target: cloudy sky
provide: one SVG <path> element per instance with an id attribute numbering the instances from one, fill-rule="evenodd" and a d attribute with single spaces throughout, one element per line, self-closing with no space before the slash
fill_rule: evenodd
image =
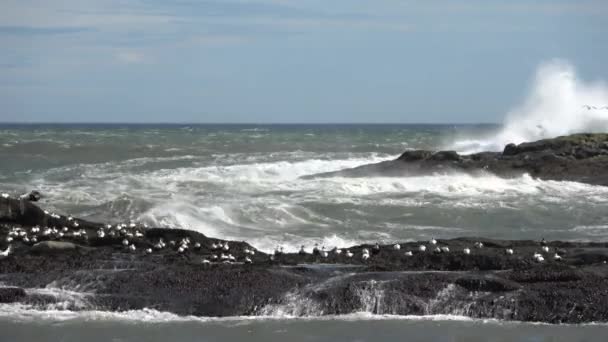
<path id="1" fill-rule="evenodd" d="M 568 60 L 577 68 L 580 77 L 587 80 L 608 80 L 608 0 L 549 1 L 499 0 L 444 1 L 354 0 L 103 0 L 1 0 L 0 5 L 0 121 L 87 122 L 333 122 L 500 122 L 505 113 L 524 98 L 538 64 L 556 58 Z"/>

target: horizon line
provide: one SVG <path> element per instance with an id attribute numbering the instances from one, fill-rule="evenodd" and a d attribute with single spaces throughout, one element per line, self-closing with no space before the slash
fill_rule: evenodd
<path id="1" fill-rule="evenodd" d="M 459 123 L 449 122 L 444 123 L 430 122 L 161 122 L 163 121 L 155 122 L 110 122 L 94 121 L 90 122 L 68 121 L 53 122 L 47 121 L 0 121 L 0 125 L 59 125 L 63 124 L 74 125 L 78 124 L 85 125 L 171 125 L 500 125 L 503 123 L 487 122 L 463 122 Z"/>

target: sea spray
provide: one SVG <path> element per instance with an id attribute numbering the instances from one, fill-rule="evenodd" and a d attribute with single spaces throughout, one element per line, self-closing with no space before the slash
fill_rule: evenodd
<path id="1" fill-rule="evenodd" d="M 482 151 L 501 151 L 507 143 L 519 143 L 575 133 L 588 132 L 608 132 L 608 87 L 604 81 L 595 81 L 589 82 L 579 78 L 574 67 L 566 61 L 560 60 L 553 60 L 541 64 L 537 71 L 528 94 L 524 101 L 506 114 L 502 130 L 493 136 L 479 139 L 459 139 L 450 147 L 462 153 L 472 153 Z"/>

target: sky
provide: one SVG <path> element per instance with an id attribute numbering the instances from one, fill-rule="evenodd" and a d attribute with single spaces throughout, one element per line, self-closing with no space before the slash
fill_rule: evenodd
<path id="1" fill-rule="evenodd" d="M 580 78 L 591 81 L 608 80 L 608 0 L 546 1 L 502 0 L 441 1 L 355 0 L 53 0 L 1 0 L 0 5 L 0 122 L 116 122 L 263 123 L 500 123 L 507 112 L 525 98 L 538 65 L 558 57 L 575 65 Z"/>

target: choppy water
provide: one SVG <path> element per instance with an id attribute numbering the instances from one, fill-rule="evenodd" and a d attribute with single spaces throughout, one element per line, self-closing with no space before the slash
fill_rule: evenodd
<path id="1" fill-rule="evenodd" d="M 189 228 L 211 236 L 249 241 L 259 248 L 269 251 L 279 244 L 292 251 L 303 243 L 310 247 L 316 242 L 329 247 L 374 241 L 384 242 L 477 235 L 486 237 L 585 240 L 608 239 L 608 188 L 577 183 L 535 180 L 527 176 L 507 180 L 488 175 L 475 177 L 461 174 L 438 174 L 421 177 L 384 178 L 380 177 L 301 180 L 300 176 L 329 171 L 395 158 L 406 149 L 433 149 L 454 148 L 464 150 L 501 130 L 497 126 L 403 125 L 0 125 L 0 191 L 19 193 L 38 188 L 47 196 L 41 205 L 50 210 L 95 220 L 115 222 L 135 220 L 158 226 Z M 471 321 L 403 320 L 387 317 L 380 321 L 366 317 L 295 321 L 274 319 L 255 321 L 237 318 L 227 321 L 185 322 L 174 317 L 159 325 L 146 319 L 133 323 L 119 316 L 77 314 L 67 319 L 58 319 L 55 312 L 30 320 L 26 310 L 13 319 L 16 307 L 2 307 L 0 323 L 3 332 L 15 340 L 39 340 L 45 335 L 61 341 L 92 340 L 155 340 L 161 331 L 181 337 L 177 340 L 276 340 L 288 337 L 297 340 L 347 340 L 398 339 L 405 334 L 413 338 L 441 341 L 486 340 L 489 333 L 496 341 L 519 340 L 539 341 L 554 340 L 598 340 L 598 331 L 605 331 L 605 326 L 568 326 L 557 329 L 542 325 Z"/>
<path id="2" fill-rule="evenodd" d="M 386 241 L 476 235 L 501 238 L 604 239 L 608 237 L 608 189 L 584 184 L 535 180 L 527 176 L 506 180 L 489 175 L 480 177 L 457 174 L 440 174 L 421 177 L 386 178 L 382 177 L 300 180 L 300 176 L 350 167 L 394 158 L 407 149 L 436 149 L 450 147 L 496 130 L 493 126 L 358 125 L 194 125 L 68 125 L 14 126 L 0 125 L 0 188 L 5 191 L 21 192 L 31 188 L 39 189 L 47 195 L 44 205 L 55 211 L 98 220 L 117 222 L 131 220 L 143 221 L 155 225 L 193 229 L 212 236 L 248 240 L 261 249 L 272 250 L 278 243 L 293 251 L 302 242 L 311 247 L 314 241 L 329 246 L 344 246 L 363 241 Z"/>
<path id="3" fill-rule="evenodd" d="M 200 320 L 179 319 L 157 320 L 148 317 L 143 320 L 80 317 L 62 321 L 43 319 L 31 321 L 0 319 L 1 336 L 8 341 L 60 341 L 71 342 L 88 341 L 92 342 L 121 341 L 247 341 L 255 342 L 278 341 L 329 341 L 333 342 L 348 341 L 438 341 L 442 342 L 513 341 L 547 342 L 552 341 L 605 341 L 607 327 L 601 324 L 552 326 L 553 325 L 473 320 L 456 317 L 440 316 L 417 318 L 411 317 L 371 316 L 363 314 L 356 314 L 347 316 L 297 320 L 287 319 L 261 318 L 253 319 L 247 318 Z"/>

